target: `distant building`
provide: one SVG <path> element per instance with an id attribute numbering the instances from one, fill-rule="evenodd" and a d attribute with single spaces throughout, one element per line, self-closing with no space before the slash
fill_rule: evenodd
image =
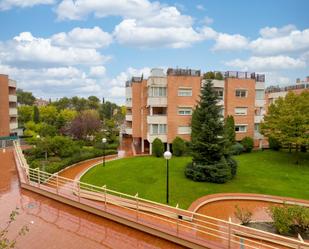
<path id="1" fill-rule="evenodd" d="M 17 106 L 16 85 L 16 81 L 9 79 L 8 75 L 6 75 L 0 74 L 0 137 L 12 136 L 17 134 L 18 123 L 17 118 Z"/>
<path id="2" fill-rule="evenodd" d="M 39 106 L 37 107 L 44 106 L 45 106 L 49 104 L 49 101 L 45 100 L 41 98 L 40 99 L 36 99 L 34 103 L 34 105 Z"/>
<path id="3" fill-rule="evenodd" d="M 130 81 L 126 82 L 126 104 L 127 108 L 126 117 L 126 134 L 132 136 L 134 144 L 140 147 L 141 151 L 151 153 L 152 149 L 152 143 L 155 138 L 160 138 L 165 145 L 166 149 L 170 149 L 172 141 L 178 136 L 188 141 L 190 140 L 191 132 L 191 119 L 193 110 L 196 105 L 200 95 L 201 87 L 204 82 L 202 79 L 200 70 L 182 69 L 173 69 L 169 68 L 166 73 L 161 69 L 152 69 L 151 74 L 147 80 L 142 77 L 133 77 Z M 259 124 L 263 118 L 265 101 L 264 95 L 265 79 L 264 75 L 235 72 L 223 72 L 224 80 L 213 80 L 214 87 L 218 93 L 220 99 L 217 104 L 222 106 L 222 114 L 225 118 L 228 115 L 233 115 L 235 120 L 236 139 L 239 140 L 246 136 L 254 138 L 256 146 L 262 146 L 263 136 L 258 132 Z"/>

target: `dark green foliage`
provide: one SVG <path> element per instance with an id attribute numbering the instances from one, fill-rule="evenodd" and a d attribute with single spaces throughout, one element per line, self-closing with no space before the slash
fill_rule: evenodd
<path id="1" fill-rule="evenodd" d="M 164 148 L 164 146 L 162 142 L 159 138 L 158 138 L 154 139 L 154 140 L 152 144 L 152 155 L 157 156 L 155 157 L 159 157 L 163 156 Z"/>
<path id="2" fill-rule="evenodd" d="M 39 110 L 37 106 L 34 106 L 33 109 L 33 120 L 36 124 L 40 122 L 40 115 Z"/>
<path id="3" fill-rule="evenodd" d="M 245 137 L 241 140 L 241 144 L 242 144 L 244 148 L 244 152 L 250 153 L 252 150 L 254 146 L 254 142 L 252 138 L 250 137 Z"/>
<path id="4" fill-rule="evenodd" d="M 230 115 L 225 119 L 224 130 L 224 134 L 227 141 L 228 146 L 233 146 L 231 145 L 235 144 L 235 139 L 236 135 L 235 130 L 235 126 L 234 117 L 231 115 Z"/>
<path id="5" fill-rule="evenodd" d="M 173 151 L 173 155 L 177 156 L 181 156 L 184 155 L 186 149 L 186 145 L 184 140 L 182 138 L 178 137 L 177 137 L 173 140 L 172 147 Z"/>
<path id="6" fill-rule="evenodd" d="M 298 233 L 302 235 L 307 234 L 309 234 L 309 208 L 301 206 L 295 205 L 284 205 L 283 207 L 279 206 L 271 206 L 270 211 L 274 224 L 275 227 L 280 234 L 287 234 L 291 233 L 294 234 L 298 234 Z"/>
<path id="7" fill-rule="evenodd" d="M 218 80 L 223 80 L 224 78 L 221 72 L 216 72 L 215 75 L 215 79 Z"/>
<path id="8" fill-rule="evenodd" d="M 303 152 L 307 152 L 307 146 L 305 145 L 301 145 L 300 147 L 300 151 Z"/>
<path id="9" fill-rule="evenodd" d="M 215 73 L 211 71 L 207 72 L 206 72 L 203 77 L 205 79 L 215 79 Z"/>
<path id="10" fill-rule="evenodd" d="M 41 124 L 37 127 L 39 127 L 38 132 L 40 136 L 45 137 L 49 136 L 52 137 L 57 135 L 57 131 L 56 127 L 45 123 L 39 123 Z"/>
<path id="11" fill-rule="evenodd" d="M 230 150 L 232 155 L 239 155 L 244 152 L 244 147 L 243 145 L 239 143 L 236 143 L 231 146 L 231 150 Z"/>
<path id="12" fill-rule="evenodd" d="M 276 151 L 280 150 L 281 146 L 278 140 L 272 137 L 269 137 L 268 142 L 269 140 L 269 148 Z"/>
<path id="13" fill-rule="evenodd" d="M 201 99 L 193 113 L 192 118 L 192 132 L 191 136 L 192 142 L 192 152 L 193 162 L 186 171 L 186 176 L 196 181 L 206 181 L 219 183 L 223 183 L 227 181 L 231 178 L 231 170 L 224 157 L 225 153 L 226 143 L 224 136 L 223 122 L 221 121 L 220 108 L 217 104 L 217 96 L 212 86 L 211 80 L 207 80 L 201 91 Z"/>
<path id="14" fill-rule="evenodd" d="M 228 165 L 229 165 L 231 172 L 231 178 L 235 178 L 233 177 L 235 176 L 237 172 L 238 164 L 236 160 L 235 160 L 231 157 L 227 157 L 226 160 Z"/>
<path id="15" fill-rule="evenodd" d="M 17 102 L 21 105 L 28 105 L 32 106 L 34 104 L 35 98 L 32 94 L 31 92 L 27 92 L 22 90 L 23 89 L 17 89 L 16 93 L 17 97 Z"/>

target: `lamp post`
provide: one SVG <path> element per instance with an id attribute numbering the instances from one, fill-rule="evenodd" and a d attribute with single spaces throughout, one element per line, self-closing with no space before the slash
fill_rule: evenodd
<path id="1" fill-rule="evenodd" d="M 105 145 L 107 141 L 107 139 L 106 138 L 102 138 L 103 148 L 103 166 L 105 166 Z"/>
<path id="2" fill-rule="evenodd" d="M 171 159 L 172 155 L 173 154 L 169 151 L 165 151 L 167 152 L 164 152 L 164 157 L 166 160 L 166 202 L 168 205 L 169 201 L 169 160 Z"/>

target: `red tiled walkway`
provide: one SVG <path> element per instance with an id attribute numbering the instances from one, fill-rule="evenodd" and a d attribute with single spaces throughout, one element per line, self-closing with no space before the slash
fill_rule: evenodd
<path id="1" fill-rule="evenodd" d="M 10 236 L 14 236 L 16 231 L 24 224 L 28 224 L 30 231 L 26 236 L 19 239 L 17 244 L 17 248 L 27 249 L 56 248 L 69 248 L 73 249 L 84 248 L 90 249 L 115 248 L 184 248 L 177 245 L 161 239 L 97 216 L 80 210 L 26 190 L 20 189 L 12 151 L 8 150 L 5 154 L 0 151 L 0 226 L 2 226 L 7 220 L 11 211 L 16 207 L 20 207 L 20 214 L 10 229 Z"/>

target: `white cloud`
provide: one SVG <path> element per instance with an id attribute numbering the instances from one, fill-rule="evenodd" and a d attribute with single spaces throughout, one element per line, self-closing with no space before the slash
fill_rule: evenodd
<path id="1" fill-rule="evenodd" d="M 91 67 L 90 70 L 89 74 L 92 78 L 93 77 L 97 78 L 102 77 L 104 76 L 106 72 L 106 68 L 103 66 L 97 66 L 95 67 Z"/>
<path id="2" fill-rule="evenodd" d="M 241 35 L 237 34 L 232 35 L 223 33 L 219 33 L 216 39 L 216 42 L 213 48 L 213 50 L 241 50 L 246 48 L 248 44 L 248 42 L 247 38 Z"/>
<path id="3" fill-rule="evenodd" d="M 188 47 L 193 43 L 201 40 L 201 36 L 194 29 L 190 27 L 168 27 L 164 28 L 152 27 L 148 27 L 140 26 L 134 19 L 128 19 L 123 21 L 118 25 L 115 28 L 114 34 L 115 38 L 120 44 L 124 44 L 132 46 L 145 47 L 143 48 L 152 47 L 166 47 L 177 48 Z"/>
<path id="4" fill-rule="evenodd" d="M 112 97 L 124 97 L 125 95 L 125 89 L 126 88 L 122 87 L 115 86 L 111 88 L 110 91 Z"/>
<path id="5" fill-rule="evenodd" d="M 55 65 L 60 66 L 87 65 L 96 65 L 104 63 L 109 58 L 102 55 L 95 49 L 74 47 L 73 43 L 71 47 L 62 47 L 53 45 L 50 39 L 33 37 L 30 32 L 22 32 L 11 40 L 0 44 L 0 61 L 6 64 L 15 65 L 27 65 L 31 63 L 31 66 L 51 66 Z"/>
<path id="6" fill-rule="evenodd" d="M 202 4 L 198 4 L 197 6 L 196 4 L 196 9 L 202 11 L 206 10 L 205 9 L 205 8 Z"/>
<path id="7" fill-rule="evenodd" d="M 213 19 L 207 16 L 206 16 L 202 19 L 201 23 L 207 26 L 208 25 L 212 24 L 214 21 Z"/>
<path id="8" fill-rule="evenodd" d="M 81 28 L 77 27 L 67 33 L 63 32 L 56 34 L 51 37 L 51 40 L 52 44 L 60 46 L 68 47 L 73 46 L 83 48 L 99 48 L 106 47 L 112 43 L 112 37 L 109 33 L 105 32 L 100 28 L 96 26 L 97 27 L 91 28 L 93 29 Z"/>
<path id="9" fill-rule="evenodd" d="M 287 69 L 292 69 L 305 68 L 306 64 L 303 60 L 299 59 L 295 59 L 288 56 L 279 56 L 261 57 L 257 57 L 253 56 L 246 60 L 237 59 L 227 62 L 226 65 L 232 67 L 237 68 L 244 71 L 268 71 L 266 70 L 273 71 Z"/>
<path id="10" fill-rule="evenodd" d="M 56 2 L 53 0 L 2 0 L 0 3 L 0 10 L 8 10 L 14 7 L 22 7 L 20 8 L 32 7 L 36 5 L 47 4 L 52 4 Z"/>
<path id="11" fill-rule="evenodd" d="M 297 52 L 309 50 L 309 29 L 304 29 L 303 31 L 299 30 L 295 30 L 295 27 L 290 25 L 284 27 L 280 29 L 274 28 L 266 28 L 261 30 L 262 37 L 252 41 L 250 44 L 250 48 L 254 54 L 269 55 L 284 54 Z"/>

